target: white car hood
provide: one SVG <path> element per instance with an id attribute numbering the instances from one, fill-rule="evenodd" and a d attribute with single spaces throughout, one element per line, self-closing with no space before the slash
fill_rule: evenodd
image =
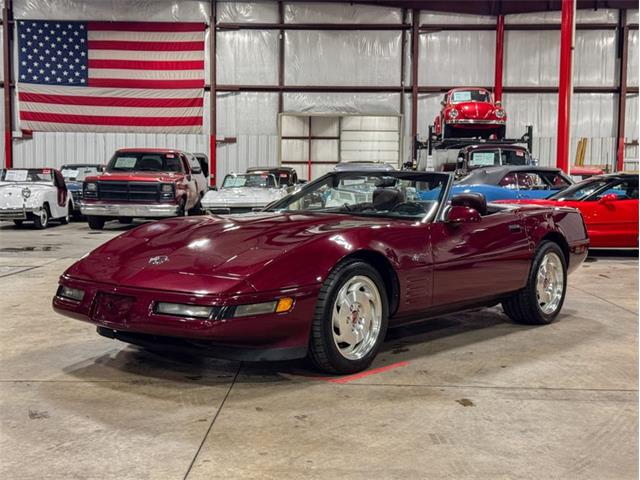
<path id="1" fill-rule="evenodd" d="M 56 192 L 56 187 L 50 185 L 34 183 L 33 184 L 0 182 L 0 207 L 5 208 L 22 208 L 24 204 L 26 207 L 35 206 L 39 206 L 43 204 L 42 197 L 48 192 Z M 22 190 L 27 188 L 31 191 L 29 198 L 25 200 L 22 195 Z"/>
<path id="2" fill-rule="evenodd" d="M 239 188 L 224 188 L 217 191 L 211 190 L 206 193 L 203 198 L 201 203 L 204 208 L 229 207 L 262 207 L 272 202 L 281 198 L 287 194 L 286 190 L 282 188 L 237 187 Z"/>

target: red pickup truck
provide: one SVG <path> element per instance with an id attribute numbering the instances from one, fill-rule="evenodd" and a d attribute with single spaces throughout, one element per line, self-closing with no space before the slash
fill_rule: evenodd
<path id="1" fill-rule="evenodd" d="M 81 213 L 85 215 L 91 229 L 101 230 L 106 221 L 116 219 L 123 223 L 129 223 L 135 218 L 159 218 L 185 215 L 189 212 L 200 211 L 200 201 L 207 189 L 207 173 L 193 154 L 173 149 L 152 149 L 133 148 L 118 150 L 109 162 L 103 174 L 85 178 L 83 185 L 83 199 L 80 207 Z"/>

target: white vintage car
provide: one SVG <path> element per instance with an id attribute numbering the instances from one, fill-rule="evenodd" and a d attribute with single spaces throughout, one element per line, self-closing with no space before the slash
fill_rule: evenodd
<path id="1" fill-rule="evenodd" d="M 274 174 L 267 172 L 251 172 L 243 174 L 232 173 L 225 176 L 221 189 L 208 191 L 202 199 L 201 204 L 203 209 L 209 213 L 216 214 L 244 213 L 265 207 L 266 205 L 287 195 L 290 187 L 277 181 Z"/>
<path id="2" fill-rule="evenodd" d="M 62 174 L 57 170 L 49 168 L 35 168 L 21 169 L 0 169 L 0 221 L 7 221 L 12 220 L 18 227 L 25 221 L 33 221 L 37 229 L 47 228 L 50 220 L 57 220 L 63 224 L 68 223 L 73 207 L 72 199 L 67 190 Z"/>

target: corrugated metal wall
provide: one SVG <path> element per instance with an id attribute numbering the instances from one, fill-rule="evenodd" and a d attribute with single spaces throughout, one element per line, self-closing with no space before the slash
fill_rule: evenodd
<path id="1" fill-rule="evenodd" d="M 285 38 L 285 82 L 290 85 L 400 85 L 401 33 L 388 31 L 286 31 Z M 217 151 L 219 179 L 228 171 L 241 171 L 252 165 L 274 165 L 277 161 L 277 93 L 221 93 L 218 97 L 218 137 L 236 137 L 237 143 L 219 145 Z M 35 133 L 32 140 L 15 140 L 14 161 L 16 165 L 56 165 L 77 161 L 106 161 L 116 148 L 128 146 L 170 146 L 208 153 L 208 118 L 206 114 L 203 135 L 146 135 L 69 133 L 59 134 Z M 419 80 L 421 85 L 493 85 L 495 33 L 486 31 L 427 32 L 420 36 L 420 59 Z M 208 21 L 208 1 L 146 0 L 13 0 L 16 19 L 30 18 L 180 21 Z M 217 81 L 222 84 L 276 85 L 277 79 L 278 31 L 219 31 L 217 51 L 218 68 Z M 559 31 L 506 31 L 505 86 L 541 86 L 558 84 Z M 572 115 L 572 159 L 578 138 L 589 137 L 586 162 L 596 164 L 612 163 L 615 156 L 615 134 L 616 98 L 611 94 L 576 94 Z M 509 116 L 507 130 L 508 136 L 520 136 L 528 124 L 534 124 L 534 154 L 542 164 L 555 164 L 557 94 L 505 94 L 504 104 Z M 401 94 L 290 93 L 284 95 L 284 110 L 291 112 L 328 112 L 379 114 L 400 114 Z M 581 30 L 576 33 L 575 85 L 614 86 L 617 80 L 615 61 L 615 35 L 613 31 Z M 349 4 L 322 4 L 308 3 L 285 4 L 285 21 L 293 23 L 401 23 L 401 9 Z M 219 2 L 217 19 L 221 22 L 273 23 L 279 21 L 276 2 Z M 421 23 L 495 24 L 495 17 L 421 12 Z M 418 101 L 419 134 L 424 136 L 440 107 L 441 94 L 423 94 Z M 506 16 L 507 23 L 560 23 L 560 12 Z M 629 44 L 629 85 L 638 86 L 638 30 L 632 30 Z M 578 22 L 617 22 L 618 11 L 599 9 L 578 11 Z M 626 134 L 629 140 L 638 138 L 638 95 L 629 95 Z M 410 121 L 410 97 L 406 94 L 403 148 L 406 160 L 411 156 Z M 405 85 L 409 85 L 411 35 L 407 35 Z M 628 22 L 638 22 L 637 11 L 631 11 Z M 637 147 L 627 149 L 627 154 L 638 157 Z"/>

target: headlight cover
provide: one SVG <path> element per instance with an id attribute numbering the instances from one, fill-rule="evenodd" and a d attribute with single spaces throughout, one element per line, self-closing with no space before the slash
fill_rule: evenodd
<path id="1" fill-rule="evenodd" d="M 157 302 L 155 309 L 156 313 L 167 315 L 184 317 L 203 318 L 210 318 L 216 307 L 198 305 L 182 304 L 162 302 Z"/>
<path id="2" fill-rule="evenodd" d="M 92 192 L 97 191 L 97 184 L 92 182 L 90 182 L 85 184 L 85 190 Z"/>
<path id="3" fill-rule="evenodd" d="M 451 109 L 449 112 L 449 117 L 453 119 L 457 118 L 459 113 L 456 109 Z"/>
<path id="4" fill-rule="evenodd" d="M 57 295 L 64 298 L 80 302 L 83 298 L 85 293 L 84 290 L 68 287 L 60 284 Z"/>
<path id="5" fill-rule="evenodd" d="M 503 118 L 505 115 L 505 111 L 502 109 L 497 109 L 495 112 L 496 117 L 499 118 Z"/>
<path id="6" fill-rule="evenodd" d="M 22 197 L 26 200 L 27 199 L 31 196 L 31 190 L 27 187 L 26 187 L 22 189 L 21 192 Z"/>

